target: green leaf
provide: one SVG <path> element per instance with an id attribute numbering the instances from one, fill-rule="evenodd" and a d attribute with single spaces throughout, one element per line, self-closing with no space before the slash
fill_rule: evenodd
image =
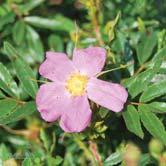
<path id="1" fill-rule="evenodd" d="M 96 43 L 98 41 L 96 40 L 98 39 L 89 37 L 87 38 L 86 38 L 80 41 L 80 44 L 84 46 L 84 47 L 88 47 L 88 46 Z"/>
<path id="2" fill-rule="evenodd" d="M 35 102 L 31 101 L 29 102 L 28 102 L 24 104 L 20 104 L 9 113 L 6 116 L 0 117 L 0 123 L 3 124 L 9 124 L 9 123 L 17 121 L 30 115 L 35 112 L 36 108 Z"/>
<path id="3" fill-rule="evenodd" d="M 122 152 L 116 152 L 112 154 L 104 161 L 104 166 L 111 166 L 119 164 L 121 161 L 122 163 L 123 155 L 122 157 Z"/>
<path id="4" fill-rule="evenodd" d="M 34 164 L 31 158 L 29 157 L 28 157 L 24 159 L 22 163 L 22 166 L 34 166 Z"/>
<path id="5" fill-rule="evenodd" d="M 132 132 L 141 138 L 143 138 L 144 134 L 141 127 L 140 119 L 139 114 L 135 107 L 131 105 L 129 105 L 128 107 L 127 105 L 127 110 L 122 113 L 124 120 L 125 120 L 126 126 L 128 129 L 128 130 Z"/>
<path id="6" fill-rule="evenodd" d="M 5 15 L 1 17 L 0 18 L 0 32 L 2 30 L 5 25 L 10 23 L 14 22 L 15 18 L 15 14 L 12 12 L 10 12 Z"/>
<path id="7" fill-rule="evenodd" d="M 50 156 L 47 156 L 47 162 L 48 166 L 51 166 L 55 165 L 53 166 L 60 165 L 62 163 L 63 159 L 59 156 L 57 156 L 54 158 Z"/>
<path id="8" fill-rule="evenodd" d="M 166 56 L 166 47 L 164 48 L 156 54 L 155 53 L 155 58 L 153 58 L 150 64 L 150 69 L 148 69 L 145 71 L 135 76 L 129 77 L 131 78 L 126 79 L 122 82 L 125 87 L 128 88 L 129 92 L 132 97 L 133 98 L 137 96 L 139 94 L 146 89 L 151 80 L 160 69 L 161 64 Z"/>
<path id="9" fill-rule="evenodd" d="M 163 61 L 166 57 L 166 47 L 163 48 L 154 55 L 154 58 L 153 58 L 151 63 L 149 64 L 153 66 L 153 70 L 157 70 L 158 71 L 161 67 L 161 65 Z"/>
<path id="10" fill-rule="evenodd" d="M 140 64 L 142 64 L 148 60 L 151 55 L 154 48 L 157 43 L 157 38 L 156 33 L 147 34 L 149 35 L 143 33 L 140 40 L 141 40 L 139 44 L 138 44 L 136 49 L 137 53 L 137 56 Z"/>
<path id="11" fill-rule="evenodd" d="M 153 102 L 147 105 L 150 107 L 151 107 L 153 112 L 156 113 L 166 113 L 166 102 Z"/>
<path id="12" fill-rule="evenodd" d="M 151 100 L 164 94 L 166 94 L 166 80 L 162 81 L 158 83 L 152 85 L 147 88 L 143 93 L 140 98 L 140 102 L 146 102 L 151 101 Z"/>
<path id="13" fill-rule="evenodd" d="M 163 68 L 161 67 L 159 71 L 159 74 L 163 74 L 166 75 L 166 68 L 164 66 Z"/>
<path id="14" fill-rule="evenodd" d="M 162 47 L 166 46 L 166 29 L 165 28 L 163 29 L 159 32 L 158 33 L 158 49 L 159 51 Z"/>
<path id="15" fill-rule="evenodd" d="M 16 75 L 20 81 L 23 85 L 26 91 L 31 97 L 35 98 L 36 92 L 38 88 L 38 86 L 36 82 L 31 80 L 35 80 L 35 78 L 34 74 L 32 70 L 28 64 L 23 60 L 22 59 L 19 55 L 17 51 L 12 47 L 12 45 L 7 42 L 4 43 L 4 48 L 7 54 L 13 63 L 13 67 L 15 68 L 17 75 Z M 14 60 L 11 59 L 14 58 Z"/>
<path id="16" fill-rule="evenodd" d="M 134 73 L 134 65 L 136 64 L 133 63 L 134 61 L 133 53 L 129 40 L 126 40 L 124 50 L 124 55 L 125 63 L 129 65 L 127 68 L 130 73 L 130 75 L 133 75 Z"/>
<path id="17" fill-rule="evenodd" d="M 5 97 L 5 96 L 1 90 L 0 91 L 0 99 Z"/>
<path id="18" fill-rule="evenodd" d="M 0 147 L 0 159 L 3 161 L 10 159 L 12 157 L 10 152 L 6 146 L 5 144 L 1 144 Z"/>
<path id="19" fill-rule="evenodd" d="M 62 39 L 58 36 L 56 35 L 50 35 L 48 39 L 49 48 L 53 51 L 56 51 L 63 52 L 64 48 Z"/>
<path id="20" fill-rule="evenodd" d="M 67 165 L 74 166 L 75 166 L 74 161 L 75 163 L 74 155 L 73 157 L 72 152 L 68 151 L 67 151 L 64 158 L 63 165 L 64 166 L 69 166 Z"/>
<path id="21" fill-rule="evenodd" d="M 23 84 L 21 82 L 19 85 L 19 89 L 20 99 L 22 100 L 26 100 L 29 96 L 25 89 Z"/>
<path id="22" fill-rule="evenodd" d="M 5 15 L 7 12 L 4 7 L 4 5 L 1 5 L 0 8 L 0 15 L 1 17 Z"/>
<path id="23" fill-rule="evenodd" d="M 50 146 L 51 145 L 50 140 L 44 129 L 41 129 L 40 132 L 40 137 L 43 143 L 45 148 L 47 151 L 48 152 L 49 152 Z"/>
<path id="24" fill-rule="evenodd" d="M 11 61 L 12 61 L 12 60 L 17 58 L 17 56 L 19 56 L 17 51 L 15 50 L 11 44 L 5 41 L 4 44 L 4 50 L 5 52 L 8 56 Z"/>
<path id="25" fill-rule="evenodd" d="M 109 41 L 110 43 L 115 37 L 115 28 L 118 23 L 119 20 L 121 16 L 121 12 L 118 12 L 118 13 L 115 19 L 111 21 L 107 22 L 107 23 L 104 29 L 106 34 L 108 35 Z"/>
<path id="26" fill-rule="evenodd" d="M 19 10 L 20 10 L 22 14 L 26 14 L 30 11 L 38 6 L 44 2 L 46 0 L 34 0 L 36 1 L 32 0 L 27 1 L 29 2 L 22 4 L 24 5 L 19 5 Z"/>
<path id="27" fill-rule="evenodd" d="M 73 22 L 69 19 L 63 16 L 58 16 L 53 19 L 38 17 L 40 16 L 27 16 L 29 17 L 25 17 L 24 20 L 28 23 L 36 27 L 41 28 L 53 30 L 57 30 L 69 32 L 73 31 L 75 27 Z"/>
<path id="28" fill-rule="evenodd" d="M 124 35 L 125 34 L 120 31 L 117 31 L 116 34 L 116 41 L 115 39 L 112 45 L 113 50 L 117 50 L 115 51 L 119 54 L 124 54 L 125 50 L 125 44 L 127 40 L 126 41 L 126 36 Z"/>
<path id="29" fill-rule="evenodd" d="M 99 111 L 100 116 L 103 118 L 107 117 L 106 116 L 109 112 L 109 110 L 105 108 L 101 107 Z"/>
<path id="30" fill-rule="evenodd" d="M 36 82 L 31 80 L 35 80 L 34 74 L 31 68 L 21 59 L 17 58 L 13 63 L 13 65 L 16 71 L 17 75 L 18 78 L 23 85 L 27 93 L 33 98 L 35 98 L 37 90 L 38 90 L 38 86 Z"/>
<path id="31" fill-rule="evenodd" d="M 150 154 L 145 154 L 141 155 L 141 158 L 140 158 L 138 166 L 146 166 L 153 163 L 154 164 L 153 158 L 152 158 Z"/>
<path id="32" fill-rule="evenodd" d="M 135 76 L 131 76 L 133 77 L 130 77 L 126 79 L 122 80 L 122 85 L 126 87 L 126 88 L 130 88 L 131 85 L 136 81 L 136 77 Z"/>
<path id="33" fill-rule="evenodd" d="M 73 42 L 69 41 L 66 46 L 66 51 L 67 55 L 72 55 L 74 47 L 74 46 Z"/>
<path id="34" fill-rule="evenodd" d="M 14 42 L 18 45 L 22 44 L 23 40 L 24 42 L 25 34 L 25 27 L 26 29 L 25 23 L 21 20 L 19 21 L 17 21 L 14 25 L 12 35 Z"/>
<path id="35" fill-rule="evenodd" d="M 166 146 L 166 132 L 164 126 L 158 117 L 152 112 L 151 113 L 151 108 L 147 105 L 140 105 L 139 108 L 139 112 L 141 119 L 142 122 L 145 127 L 150 133 L 152 136 L 158 139 L 160 139 Z"/>
<path id="36" fill-rule="evenodd" d="M 10 99 L 2 99 L 4 100 L 0 100 L 0 118 L 3 116 L 8 114 L 11 113 L 14 108 L 16 108 L 17 104 L 18 103 L 14 100 Z"/>
<path id="37" fill-rule="evenodd" d="M 10 74 L 6 67 L 1 63 L 0 64 L 0 88 L 2 89 L 11 96 L 16 97 L 18 97 L 17 90 L 18 90 L 17 85 Z"/>
<path id="38" fill-rule="evenodd" d="M 39 35 L 32 27 L 28 26 L 27 27 L 27 33 L 26 35 L 29 49 L 30 53 L 34 59 L 38 62 L 42 62 L 44 58 L 44 50 L 43 45 L 42 43 Z"/>
<path id="39" fill-rule="evenodd" d="M 128 89 L 130 94 L 132 97 L 133 98 L 135 97 L 143 91 L 144 91 L 146 87 L 147 87 L 150 82 L 150 81 L 153 77 L 155 73 L 154 72 L 152 69 L 149 69 L 139 74 L 135 77 L 134 76 L 134 81 L 133 79 L 131 84 L 130 82 L 130 85 Z"/>

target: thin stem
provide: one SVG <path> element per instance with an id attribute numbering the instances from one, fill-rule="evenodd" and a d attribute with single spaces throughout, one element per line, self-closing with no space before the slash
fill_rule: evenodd
<path id="1" fill-rule="evenodd" d="M 125 68 L 131 65 L 132 64 L 128 64 L 126 65 L 122 65 L 119 67 L 108 70 L 101 72 L 100 73 L 95 76 L 98 77 L 104 74 L 117 70 L 124 68 Z"/>
<path id="2" fill-rule="evenodd" d="M 75 45 L 74 49 L 77 48 L 78 38 L 79 29 L 76 21 L 75 22 L 75 32 L 76 30 L 75 37 Z"/>
<path id="3" fill-rule="evenodd" d="M 6 131 L 11 134 L 18 135 L 26 136 L 25 135 L 25 130 L 15 130 L 11 128 L 9 128 L 8 126 L 4 125 L 1 125 L 0 123 L 0 127 L 4 129 Z"/>
<path id="4" fill-rule="evenodd" d="M 136 75 L 141 72 L 141 71 L 145 69 L 145 66 L 143 65 L 135 72 L 135 76 Z"/>
<path id="5" fill-rule="evenodd" d="M 147 62 L 142 65 L 140 67 L 134 74 L 135 75 L 139 74 L 139 73 L 145 69 L 146 69 L 146 68 L 149 63 L 150 62 Z"/>
<path id="6" fill-rule="evenodd" d="M 35 82 L 44 83 L 48 83 L 50 81 L 39 80 L 33 79 L 35 78 L 31 78 L 29 79 Z"/>
<path id="7" fill-rule="evenodd" d="M 81 149 L 83 150 L 85 155 L 87 158 L 88 159 L 94 164 L 92 165 L 97 165 L 94 163 L 96 163 L 92 153 L 86 146 L 78 137 L 77 135 L 73 134 L 74 140 L 80 148 Z"/>
<path id="8" fill-rule="evenodd" d="M 38 130 L 23 129 L 17 130 L 11 128 L 5 125 L 0 124 L 0 128 L 2 128 L 7 132 L 11 134 L 16 135 L 23 136 L 31 140 L 34 139 L 36 139 L 36 142 L 39 142 L 40 144 L 40 142 L 37 136 L 38 132 Z"/>
<path id="9" fill-rule="evenodd" d="M 52 144 L 50 150 L 51 155 L 52 154 L 54 149 L 55 149 L 56 141 L 56 136 L 54 131 L 52 134 Z"/>
<path id="10" fill-rule="evenodd" d="M 144 103 L 131 102 L 129 102 L 129 104 L 138 106 Z"/>
<path id="11" fill-rule="evenodd" d="M 98 21 L 99 16 L 100 4 L 99 0 L 98 2 L 92 1 L 92 4 L 93 5 L 96 6 L 95 11 L 93 7 L 94 6 L 92 6 L 92 10 L 91 8 L 93 14 L 92 15 L 92 22 L 94 29 L 96 37 L 97 38 L 100 45 L 104 45 L 104 40 L 103 42 L 102 36 L 100 32 L 99 19 Z"/>
<path id="12" fill-rule="evenodd" d="M 98 22 L 96 17 L 95 16 L 93 22 L 94 26 L 94 30 L 95 30 L 96 37 L 98 40 L 100 45 L 104 45 L 104 41 L 102 39 L 99 26 Z"/>
<path id="13" fill-rule="evenodd" d="M 6 100 L 11 100 L 15 101 L 19 104 L 25 104 L 27 102 L 23 101 L 10 97 L 5 97 Z"/>
<path id="14" fill-rule="evenodd" d="M 98 166 L 103 166 L 103 164 L 99 153 L 98 152 L 97 144 L 91 141 L 88 143 L 90 144 L 90 148 L 95 158 L 98 163 Z"/>

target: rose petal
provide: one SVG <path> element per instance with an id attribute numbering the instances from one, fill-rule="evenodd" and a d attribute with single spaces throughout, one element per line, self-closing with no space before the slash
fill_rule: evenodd
<path id="1" fill-rule="evenodd" d="M 63 113 L 65 110 L 67 106 L 68 96 L 66 93 L 64 88 L 63 85 L 57 85 L 54 83 L 48 83 L 43 85 L 41 85 L 39 90 L 37 94 L 36 99 L 37 108 L 41 115 L 44 120 L 50 122 L 57 120 Z"/>
<path id="2" fill-rule="evenodd" d="M 128 94 L 125 88 L 118 84 L 113 83 L 109 83 L 105 81 L 100 80 L 96 78 L 91 78 L 89 81 L 87 89 L 87 91 L 89 99 L 106 108 L 111 110 L 115 112 L 120 112 L 123 108 L 128 96 Z"/>
<path id="3" fill-rule="evenodd" d="M 90 122 L 91 118 L 91 114 L 92 114 L 87 97 L 88 96 L 80 96 L 78 97 L 73 97 L 71 101 L 70 105 L 67 110 L 65 114 L 63 114 L 60 121 L 60 125 L 62 129 L 66 132 L 80 132 L 86 128 Z"/>
<path id="4" fill-rule="evenodd" d="M 100 72 L 104 66 L 106 58 L 106 53 L 105 49 L 98 47 L 88 47 L 90 48 L 82 49 L 78 49 L 74 50 L 73 58 L 73 62 L 76 67 L 80 70 L 80 72 L 84 73 L 90 76 L 93 76 Z"/>
<path id="5" fill-rule="evenodd" d="M 53 81 L 62 81 L 66 80 L 69 75 L 74 71 L 76 70 L 72 63 L 72 61 L 68 58 L 66 54 L 62 53 L 51 52 L 47 52 L 46 55 L 46 59 L 41 65 L 39 69 L 40 74 L 44 77 Z"/>

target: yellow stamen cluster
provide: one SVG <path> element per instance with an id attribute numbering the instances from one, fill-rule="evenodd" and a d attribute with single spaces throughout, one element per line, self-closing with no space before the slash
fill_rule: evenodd
<path id="1" fill-rule="evenodd" d="M 88 80 L 88 77 L 85 75 L 83 75 L 79 73 L 74 73 L 76 74 L 72 74 L 66 82 L 66 88 L 71 95 L 74 96 L 80 96 L 84 94 L 85 92 Z"/>

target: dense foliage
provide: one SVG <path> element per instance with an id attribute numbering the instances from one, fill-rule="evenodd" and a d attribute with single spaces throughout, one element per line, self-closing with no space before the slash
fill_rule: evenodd
<path id="1" fill-rule="evenodd" d="M 166 132 L 165 128 L 166 120 L 166 38 L 166 17 L 165 19 L 166 3 L 162 0 L 80 0 L 0 0 L 0 165 L 11 165 L 36 166 L 46 165 L 50 166 L 59 165 L 70 166 L 81 165 L 100 165 L 109 166 L 119 164 L 133 166 L 138 165 L 142 166 L 149 165 L 166 165 Z M 66 52 L 71 58 L 74 47 L 85 48 L 92 45 L 102 47 L 107 50 L 107 60 L 104 70 L 112 70 L 100 76 L 101 79 L 120 83 L 128 89 L 129 97 L 124 110 L 119 113 L 114 113 L 102 107 L 95 107 L 91 124 L 84 132 L 71 134 L 62 132 L 57 122 L 53 123 L 47 123 L 42 120 L 36 108 L 35 101 L 35 97 L 39 86 L 46 81 L 46 80 L 39 75 L 38 70 L 39 66 L 43 61 L 45 57 L 45 52 L 49 50 L 60 52 Z"/>

